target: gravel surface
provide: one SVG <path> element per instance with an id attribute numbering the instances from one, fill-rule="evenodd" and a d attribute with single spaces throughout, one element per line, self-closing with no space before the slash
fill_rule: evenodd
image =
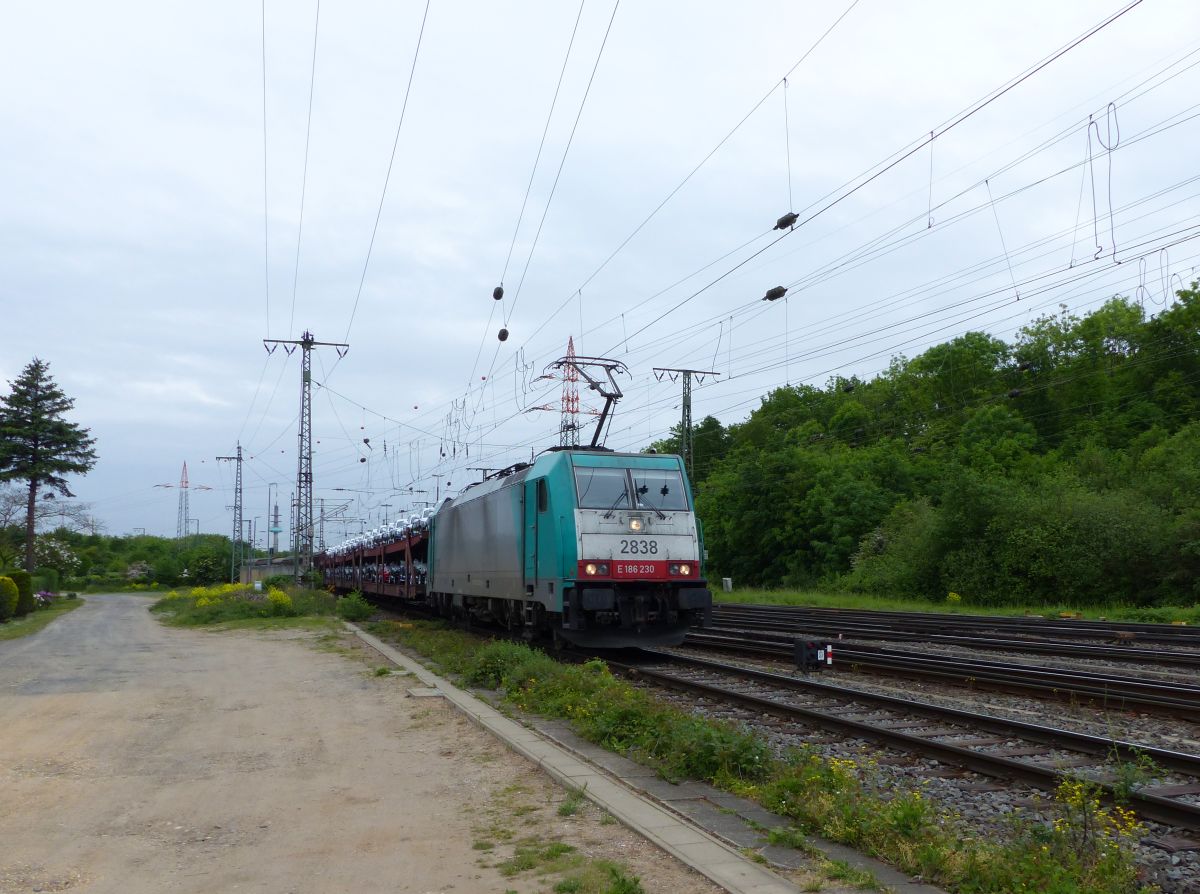
<path id="1" fill-rule="evenodd" d="M 372 652 L 364 664 L 346 634 L 298 629 L 220 632 L 165 627 L 148 614 L 145 596 L 96 596 L 34 636 L 0 643 L 0 894 L 65 891 L 93 894 L 209 894 L 213 892 L 447 894 L 537 894 L 554 882 L 528 872 L 507 876 L 503 865 L 522 838 L 569 843 L 584 854 L 619 861 L 648 891 L 717 893 L 718 889 L 633 833 L 588 809 L 566 819 L 556 812 L 566 793 L 528 763 L 469 722 L 441 699 L 408 697 L 412 677 L 371 673 L 382 661 Z M 477 846 L 485 835 L 493 844 L 485 850 Z"/>
<path id="2" fill-rule="evenodd" d="M 780 752 L 806 744 L 826 757 L 850 759 L 864 767 L 872 784 L 880 791 L 919 788 L 949 813 L 959 815 L 973 835 L 992 836 L 1006 832 L 1016 817 L 1045 821 L 1047 794 L 1016 783 L 1003 782 L 867 742 L 801 726 L 748 710 L 655 688 L 655 693 L 685 707 L 749 724 L 769 739 Z M 827 672 L 817 676 L 821 682 L 1041 724 L 1053 725 L 1081 732 L 1193 753 L 1200 751 L 1200 732 L 1194 724 L 1181 724 L 1159 716 L 1108 713 L 1087 708 L 994 693 L 979 693 L 951 685 L 857 673 L 852 676 Z M 1160 886 L 1164 894 L 1198 894 L 1200 890 L 1200 851 L 1170 853 L 1158 847 L 1140 844 L 1135 857 L 1150 881 Z M 794 674 L 794 667 L 785 663 L 722 655 L 717 660 L 775 673 Z M 1199 836 L 1147 823 L 1143 841 L 1168 835 Z M 1068 766 L 1078 753 L 1055 752 L 1041 764 Z M 1192 778 L 1172 774 L 1153 782 L 1157 785 L 1194 782 Z M 713 660 L 713 654 L 703 650 L 681 649 L 673 651 Z M 798 692 L 788 699 L 803 705 L 807 696 Z M 673 675 L 688 675 L 681 668 L 663 668 Z M 1096 767 L 1079 769 L 1080 775 L 1095 775 Z M 1029 744 L 1015 739 L 996 748 Z M 749 692 L 751 683 L 737 688 Z"/>

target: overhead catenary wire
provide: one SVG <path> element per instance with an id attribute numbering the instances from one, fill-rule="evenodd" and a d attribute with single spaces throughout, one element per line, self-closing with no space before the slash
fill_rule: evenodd
<path id="1" fill-rule="evenodd" d="M 581 0 L 551 102 L 516 222 L 500 279 L 500 290 L 505 281 L 533 185 L 570 58 L 586 1 Z M 491 326 L 497 304 L 493 303 L 479 348 L 476 354 L 468 380 L 468 386 L 473 382 L 483 347 L 491 330 Z"/>
<path id="2" fill-rule="evenodd" d="M 506 307 L 503 317 L 505 326 L 508 326 L 520 297 L 522 289 L 559 182 L 591 90 L 620 5 L 620 0 L 616 0 L 590 75 L 574 121 L 560 160 L 542 215 L 535 233 L 511 304 Z"/>
<path id="3" fill-rule="evenodd" d="M 1180 64 L 1198 51 L 1193 49 L 1181 59 L 1171 63 L 1168 67 L 1160 72 L 1156 72 L 1150 77 L 1131 88 L 1130 92 L 1139 88 L 1143 85 L 1155 79 L 1164 78 L 1169 81 L 1188 69 L 1183 69 L 1170 74 L 1170 67 Z M 628 333 L 628 328 L 623 319 L 622 320 L 622 331 L 623 335 Z M 619 315 L 613 319 L 621 319 L 621 315 Z M 1146 89 L 1153 89 L 1156 84 Z M 575 294 L 570 297 L 575 297 Z"/>
<path id="4" fill-rule="evenodd" d="M 263 138 L 263 199 L 264 249 L 264 291 L 266 310 L 266 327 L 267 337 L 270 337 L 270 300 L 269 277 L 270 262 L 269 247 L 269 207 L 268 184 L 268 142 L 266 44 L 266 25 L 265 0 L 261 0 L 262 104 Z"/>
<path id="5" fill-rule="evenodd" d="M 572 293 L 571 298 L 575 298 L 575 296 L 577 295 L 573 294 Z"/>
<path id="6" fill-rule="evenodd" d="M 348 341 L 362 294 L 383 209 L 387 194 L 398 145 L 406 114 L 430 6 L 430 0 L 426 0 L 415 47 L 404 97 L 375 218 L 358 286 L 343 341 Z"/>
<path id="7" fill-rule="evenodd" d="M 583 281 L 531 334 L 522 345 L 526 346 L 568 304 L 578 290 L 585 288 L 604 269 L 687 184 L 717 153 L 773 94 L 783 80 L 792 75 L 796 70 L 823 42 L 861 0 L 853 0 L 850 4 L 785 73 L 782 79 L 774 84 L 751 108 L 685 176 L 638 224 L 617 246 Z"/>
<path id="8" fill-rule="evenodd" d="M 314 20 L 312 56 L 310 75 L 310 83 L 306 121 L 306 130 L 300 201 L 292 291 L 291 308 L 287 333 L 290 339 L 294 334 L 294 319 L 301 251 L 307 182 L 313 103 L 318 45 L 320 14 L 320 0 L 316 0 L 316 6 Z"/>

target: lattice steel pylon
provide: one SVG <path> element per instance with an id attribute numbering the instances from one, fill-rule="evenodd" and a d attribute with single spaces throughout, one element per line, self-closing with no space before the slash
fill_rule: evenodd
<path id="1" fill-rule="evenodd" d="M 561 408 L 559 445 L 563 447 L 579 447 L 579 394 L 578 390 L 579 372 L 575 364 L 576 358 L 573 337 L 569 337 L 565 359 Z"/>
<path id="2" fill-rule="evenodd" d="M 189 485 L 186 461 L 184 461 L 179 486 L 179 491 L 177 529 L 177 540 L 183 540 L 188 534 L 189 498 Z"/>
<path id="3" fill-rule="evenodd" d="M 331 343 L 317 342 L 311 332 L 305 330 L 299 340 L 264 339 L 264 346 L 270 353 L 281 344 L 289 355 L 298 347 L 302 350 L 301 377 L 301 409 L 298 428 L 297 490 L 296 497 L 296 519 L 293 531 L 293 551 L 295 570 L 295 580 L 299 582 L 305 569 L 312 567 L 314 538 L 311 400 L 311 349 L 316 346 L 333 346 L 341 359 L 347 354 L 349 345 L 344 343 Z"/>

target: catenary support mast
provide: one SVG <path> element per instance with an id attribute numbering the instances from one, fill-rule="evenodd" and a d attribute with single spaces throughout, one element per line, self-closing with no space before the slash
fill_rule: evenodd
<path id="1" fill-rule="evenodd" d="M 703 383 L 704 377 L 720 375 L 716 372 L 691 369 L 652 368 L 656 378 L 660 381 L 667 376 L 672 383 L 682 377 L 682 414 L 680 432 L 680 452 L 689 475 L 693 473 L 694 451 L 692 412 L 691 400 L 693 375 L 697 376 L 699 381 Z"/>
<path id="2" fill-rule="evenodd" d="M 316 346 L 333 346 L 341 359 L 349 350 L 349 344 L 317 342 L 311 332 L 305 330 L 301 338 L 297 340 L 263 339 L 264 346 L 270 354 L 281 344 L 289 355 L 299 347 L 301 351 L 301 407 L 298 430 L 296 518 L 293 530 L 293 550 L 295 569 L 295 580 L 299 582 L 305 570 L 312 567 L 314 539 L 311 404 L 311 351 Z"/>

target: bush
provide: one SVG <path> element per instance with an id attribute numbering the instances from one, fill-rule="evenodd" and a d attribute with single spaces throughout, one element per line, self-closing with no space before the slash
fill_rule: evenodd
<path id="1" fill-rule="evenodd" d="M 0 621 L 9 620 L 15 613 L 19 594 L 17 586 L 10 576 L 0 577 Z"/>
<path id="2" fill-rule="evenodd" d="M 339 617 L 351 622 L 364 621 L 373 614 L 374 609 L 363 597 L 359 591 L 354 591 L 339 599 L 336 604 L 336 611 Z"/>
<path id="3" fill-rule="evenodd" d="M 18 598 L 14 612 L 14 616 L 21 616 L 31 613 L 35 608 L 34 592 L 32 575 L 26 570 L 15 570 L 8 573 L 8 577 L 14 582 L 18 590 Z"/>
<path id="4" fill-rule="evenodd" d="M 266 577 L 261 581 L 264 588 L 268 589 L 272 588 L 285 589 L 293 584 L 293 576 L 285 574 L 279 574 Z"/>
<path id="5" fill-rule="evenodd" d="M 296 613 L 291 597 L 281 589 L 269 587 L 266 598 L 271 615 L 283 617 L 295 615 Z"/>

